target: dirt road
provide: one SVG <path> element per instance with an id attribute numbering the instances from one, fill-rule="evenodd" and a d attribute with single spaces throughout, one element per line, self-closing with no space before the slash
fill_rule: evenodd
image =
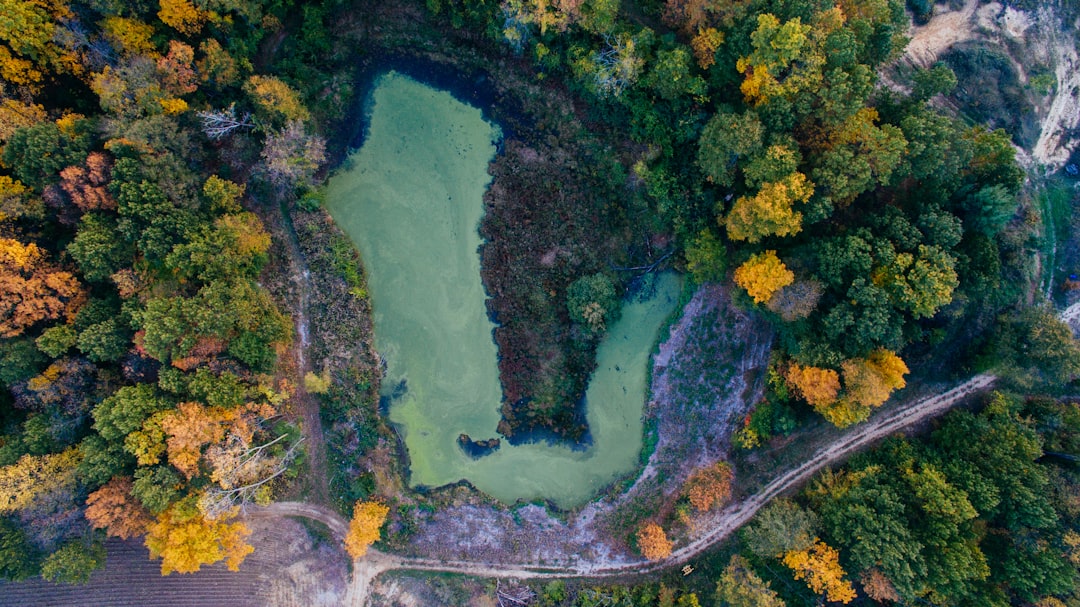
<path id="1" fill-rule="evenodd" d="M 970 395 L 987 389 L 996 379 L 992 374 L 980 374 L 942 394 L 925 399 L 854 428 L 840 440 L 820 450 L 800 466 L 783 473 L 755 494 L 718 512 L 703 534 L 689 543 L 676 549 L 668 558 L 657 561 L 643 561 L 615 566 L 605 561 L 581 561 L 573 566 L 543 566 L 538 564 L 478 562 L 399 557 L 373 550 L 356 562 L 349 594 L 351 605 L 365 605 L 373 579 L 388 570 L 421 570 L 459 573 L 483 577 L 536 578 L 579 577 L 607 577 L 650 572 L 682 564 L 726 538 L 751 519 L 756 512 L 771 500 L 805 482 L 824 467 L 837 462 L 878 440 L 943 412 Z M 339 514 L 325 507 L 305 503 L 283 502 L 253 510 L 248 516 L 282 516 L 305 517 L 324 523 L 336 538 L 343 539 L 349 525 Z M 1071 314 L 1080 315 L 1080 303 L 1068 309 Z"/>

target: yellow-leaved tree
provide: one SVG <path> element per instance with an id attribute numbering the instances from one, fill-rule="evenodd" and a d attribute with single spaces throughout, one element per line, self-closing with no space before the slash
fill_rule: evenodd
<path id="1" fill-rule="evenodd" d="M 243 523 L 230 522 L 232 516 L 223 516 L 216 519 L 207 519 L 198 508 L 199 495 L 192 495 L 172 505 L 147 526 L 145 545 L 150 551 L 151 558 L 162 558 L 161 575 L 168 575 L 174 572 L 189 573 L 198 571 L 202 565 L 215 563 L 224 560 L 231 571 L 237 571 L 241 563 L 255 549 L 245 541 L 251 532 Z"/>
<path id="2" fill-rule="evenodd" d="M 74 482 L 76 468 L 81 458 L 79 450 L 73 447 L 59 454 L 31 455 L 24 455 L 13 464 L 0 468 L 0 515 L 17 511 L 29 505 L 37 495 L 44 494 Z"/>
<path id="3" fill-rule="evenodd" d="M 755 243 L 768 236 L 787 236 L 796 234 L 801 231 L 802 214 L 793 208 L 794 203 L 805 203 L 813 193 L 813 183 L 808 181 L 804 174 L 795 172 L 778 181 L 763 184 L 756 195 L 738 197 L 726 219 L 726 227 L 728 235 L 732 240 Z"/>
<path id="4" fill-rule="evenodd" d="M 659 560 L 665 558 L 671 554 L 672 550 L 672 543 L 667 537 L 662 527 L 653 522 L 647 522 L 638 529 L 637 536 L 638 546 L 641 554 L 650 560 Z"/>
<path id="5" fill-rule="evenodd" d="M 794 282 L 794 275 L 778 257 L 775 250 L 769 250 L 752 256 L 735 271 L 734 276 L 735 283 L 746 290 L 756 303 L 767 303 L 777 291 Z"/>
<path id="6" fill-rule="evenodd" d="M 389 507 L 381 503 L 369 501 L 358 501 L 354 506 L 353 518 L 350 522 L 348 534 L 345 539 L 345 547 L 348 553 L 354 558 L 359 558 L 365 555 L 369 547 L 381 537 L 380 530 L 389 512 Z"/>
<path id="7" fill-rule="evenodd" d="M 785 377 L 787 385 L 800 397 L 813 407 L 822 407 L 831 405 L 837 401 L 841 385 L 839 375 L 835 370 L 810 366 L 804 366 L 797 364 L 792 364 L 787 370 Z"/>
<path id="8" fill-rule="evenodd" d="M 885 402 L 893 391 L 906 385 L 904 377 L 909 371 L 903 360 L 891 351 L 879 347 L 865 358 L 850 359 L 841 363 L 844 391 L 842 397 L 835 401 L 814 406 L 814 409 L 834 425 L 841 428 L 864 421 L 869 417 L 871 411 Z"/>
<path id="9" fill-rule="evenodd" d="M 784 555 L 783 561 L 786 566 L 793 570 L 795 579 L 806 581 L 808 587 L 816 593 L 822 595 L 829 601 L 847 604 L 855 598 L 856 594 L 852 585 L 845 577 L 846 573 L 840 565 L 838 551 L 819 540 L 807 549 L 790 551 Z"/>
<path id="10" fill-rule="evenodd" d="M 200 31 L 207 16 L 188 0 L 160 0 L 160 9 L 157 15 L 161 21 L 185 35 L 194 35 Z"/>

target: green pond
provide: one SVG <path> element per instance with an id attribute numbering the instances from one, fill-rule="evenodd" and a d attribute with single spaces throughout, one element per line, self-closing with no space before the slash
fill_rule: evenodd
<path id="1" fill-rule="evenodd" d="M 635 468 L 642 445 L 642 416 L 647 380 L 648 358 L 660 326 L 675 307 L 681 284 L 676 275 L 661 276 L 653 299 L 628 303 L 598 350 L 598 365 L 586 393 L 586 414 L 593 442 L 584 450 L 541 442 L 515 446 L 504 443 L 496 452 L 473 460 L 456 443 L 460 433 L 480 440 L 495 436 L 501 396 L 492 324 L 486 314 L 480 272 L 478 227 L 483 209 L 482 197 L 491 177 L 486 172 L 502 133 L 483 118 L 480 110 L 394 71 L 377 79 L 369 100 L 369 125 L 365 142 L 328 183 L 326 205 L 337 223 L 356 242 L 365 262 L 373 306 L 377 349 L 385 361 L 384 396 L 392 396 L 388 415 L 404 438 L 409 453 L 412 485 L 440 486 L 467 478 L 474 486 L 504 502 L 547 498 L 564 508 L 585 503 L 598 490 Z"/>

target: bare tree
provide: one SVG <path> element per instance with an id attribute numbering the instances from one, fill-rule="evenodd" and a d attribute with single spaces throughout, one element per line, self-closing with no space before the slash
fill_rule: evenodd
<path id="1" fill-rule="evenodd" d="M 201 111 L 197 114 L 202 121 L 203 131 L 210 139 L 217 140 L 225 137 L 240 129 L 249 129 L 255 126 L 250 113 L 246 112 L 238 115 L 233 103 L 227 109 L 219 110 Z"/>
<path id="2" fill-rule="evenodd" d="M 260 496 L 266 497 L 265 491 L 269 483 L 286 472 L 298 453 L 298 448 L 304 438 L 295 441 L 282 455 L 271 455 L 271 448 L 285 439 L 287 435 L 283 434 L 263 444 L 253 446 L 241 433 L 231 432 L 223 444 L 211 447 L 207 452 L 207 457 L 213 468 L 211 479 L 217 484 L 206 491 L 199 502 L 199 508 L 208 519 L 215 519 L 235 509 L 260 500 Z"/>
<path id="3" fill-rule="evenodd" d="M 526 607 L 531 604 L 536 597 L 536 593 L 527 586 L 516 584 L 509 584 L 503 586 L 501 580 L 497 580 L 496 589 L 496 595 L 498 607 Z"/>

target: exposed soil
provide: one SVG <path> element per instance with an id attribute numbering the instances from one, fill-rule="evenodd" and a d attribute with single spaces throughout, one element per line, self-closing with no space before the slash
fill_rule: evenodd
<path id="1" fill-rule="evenodd" d="M 993 2 L 981 5 L 978 0 L 968 0 L 961 10 L 949 10 L 948 5 L 940 4 L 935 7 L 935 16 L 925 25 L 911 27 L 911 40 L 906 48 L 904 62 L 919 67 L 929 67 L 949 49 L 961 42 L 979 40 L 1000 47 L 1010 58 L 1025 84 L 1029 84 L 1034 68 L 1045 65 L 1053 72 L 1056 82 L 1050 95 L 1040 98 L 1035 94 L 1035 111 L 1041 128 L 1037 140 L 1028 152 L 1035 162 L 1057 169 L 1067 162 L 1071 152 L 1080 142 L 1080 60 L 1077 53 L 1075 25 L 1064 23 L 1052 8 L 1044 7 L 1033 13 Z"/>

